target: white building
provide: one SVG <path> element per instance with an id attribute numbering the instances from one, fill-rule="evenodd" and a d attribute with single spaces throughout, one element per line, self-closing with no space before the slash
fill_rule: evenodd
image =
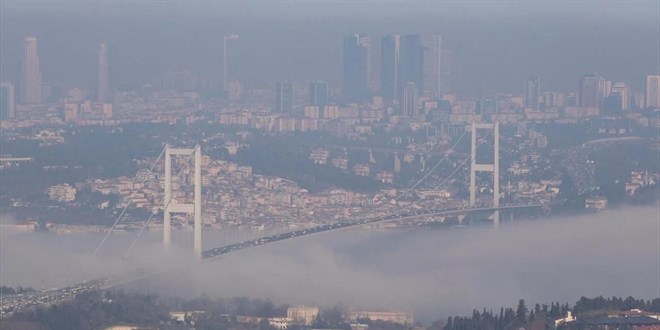
<path id="1" fill-rule="evenodd" d="M 413 317 L 412 313 L 408 312 L 381 312 L 359 311 L 355 311 L 350 313 L 349 318 L 350 321 L 354 322 L 360 319 L 369 319 L 373 321 L 383 321 L 396 323 L 401 324 L 413 324 Z"/>
<path id="2" fill-rule="evenodd" d="M 571 311 L 568 311 L 566 317 L 558 319 L 554 321 L 555 325 L 555 327 L 557 327 L 561 325 L 575 321 L 576 319 L 577 318 L 573 317 Z"/>
<path id="3" fill-rule="evenodd" d="M 309 325 L 313 324 L 316 319 L 318 315 L 319 311 L 318 307 L 296 306 L 298 307 L 292 307 L 287 309 L 287 318 L 291 319 L 294 324 L 300 324 Z"/>
<path id="4" fill-rule="evenodd" d="M 45 193 L 49 196 L 49 199 L 61 202 L 70 202 L 75 201 L 76 195 L 76 188 L 73 187 L 67 184 L 63 184 L 59 185 L 55 185 L 50 187 L 46 189 Z"/>
<path id="5" fill-rule="evenodd" d="M 608 203 L 608 201 L 606 197 L 598 196 L 592 196 L 594 197 L 589 197 L 585 199 L 585 208 L 589 209 L 598 210 L 602 210 L 606 208 Z"/>

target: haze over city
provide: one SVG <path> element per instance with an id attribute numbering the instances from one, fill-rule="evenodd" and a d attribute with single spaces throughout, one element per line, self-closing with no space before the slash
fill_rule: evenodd
<path id="1" fill-rule="evenodd" d="M 660 5 L 659 1 L 147 1 L 98 2 L 5 0 L 0 3 L 0 328 L 5 329 L 183 329 L 298 330 L 309 329 L 382 330 L 445 329 L 660 329 Z"/>

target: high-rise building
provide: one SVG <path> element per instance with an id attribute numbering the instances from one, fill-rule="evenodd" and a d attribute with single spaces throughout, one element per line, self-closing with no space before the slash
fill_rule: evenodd
<path id="1" fill-rule="evenodd" d="M 22 103 L 33 104 L 37 104 L 42 102 L 42 78 L 39 65 L 39 59 L 37 51 L 37 41 L 35 37 L 27 37 L 25 40 L 24 49 L 21 66 L 20 87 L 20 100 Z"/>
<path id="2" fill-rule="evenodd" d="M 236 102 L 241 100 L 243 91 L 243 84 L 239 81 L 234 80 L 236 81 L 230 81 L 228 84 L 226 93 L 229 101 Z"/>
<path id="3" fill-rule="evenodd" d="M 438 98 L 441 96 L 442 73 L 442 69 L 441 65 L 442 61 L 442 36 L 439 34 L 426 34 L 422 36 L 423 56 L 423 84 L 424 88 L 422 94 L 427 97 Z"/>
<path id="4" fill-rule="evenodd" d="M 415 85 L 418 91 L 424 90 L 423 67 L 423 50 L 421 36 L 417 34 L 412 35 L 407 35 L 403 37 L 402 47 L 403 51 L 402 56 L 402 64 L 401 69 L 402 78 L 401 83 L 413 82 Z M 401 86 L 403 89 L 405 86 Z"/>
<path id="5" fill-rule="evenodd" d="M 240 50 L 240 40 L 238 34 L 230 34 L 224 36 L 223 53 L 223 90 L 227 92 L 228 84 L 232 81 L 239 80 L 239 72 Z"/>
<path id="6" fill-rule="evenodd" d="M 599 97 L 601 100 L 606 97 L 607 97 L 611 94 L 612 90 L 612 81 L 599 77 Z"/>
<path id="7" fill-rule="evenodd" d="M 660 108 L 660 74 L 651 74 L 646 76 L 646 84 L 645 105 L 648 108 Z"/>
<path id="8" fill-rule="evenodd" d="M 495 99 L 489 98 L 485 98 L 487 99 L 480 99 L 477 105 L 477 114 L 479 114 L 483 116 L 489 116 L 498 112 L 497 109 L 497 103 Z"/>
<path id="9" fill-rule="evenodd" d="M 15 114 L 15 89 L 13 84 L 6 82 L 0 82 L 0 120 L 2 120 L 14 118 Z"/>
<path id="10" fill-rule="evenodd" d="M 370 74 L 370 48 L 371 44 L 370 39 L 366 34 L 354 34 L 353 35 L 345 36 L 343 40 L 343 55 L 342 59 L 343 71 L 343 97 L 345 102 L 363 102 L 369 100 L 370 96 L 369 88 Z"/>
<path id="11" fill-rule="evenodd" d="M 388 101 L 399 100 L 399 92 L 401 44 L 400 36 L 396 34 L 384 36 L 381 40 L 381 93 L 384 99 Z"/>
<path id="12" fill-rule="evenodd" d="M 601 86 L 600 79 L 597 75 L 593 74 L 586 74 L 581 77 L 579 81 L 578 100 L 578 106 L 583 107 L 599 107 L 601 102 L 601 93 L 600 88 Z"/>
<path id="13" fill-rule="evenodd" d="M 108 102 L 109 98 L 109 88 L 108 65 L 108 50 L 105 44 L 101 43 L 99 51 L 98 66 L 98 76 L 97 97 L 98 102 Z"/>
<path id="14" fill-rule="evenodd" d="M 328 104 L 328 87 L 326 82 L 322 81 L 314 81 L 309 84 L 309 104 L 313 106 L 317 106 L 322 109 L 326 105 Z"/>
<path id="15" fill-rule="evenodd" d="M 601 113 L 604 114 L 617 115 L 621 113 L 622 109 L 622 96 L 616 93 L 613 93 L 603 99 L 602 109 Z"/>
<path id="16" fill-rule="evenodd" d="M 453 83 L 453 54 L 451 50 L 441 49 L 441 65 L 440 69 L 441 73 L 440 82 L 440 95 L 450 94 L 454 92 Z"/>
<path id="17" fill-rule="evenodd" d="M 524 86 L 524 108 L 530 108 L 535 110 L 539 110 L 540 98 L 540 79 L 539 75 L 529 76 L 525 81 Z"/>
<path id="18" fill-rule="evenodd" d="M 621 107 L 622 110 L 629 110 L 630 108 L 631 101 L 630 96 L 630 91 L 627 85 L 623 82 L 617 82 L 612 86 L 611 93 L 612 94 L 616 94 L 620 97 Z"/>
<path id="19" fill-rule="evenodd" d="M 293 84 L 290 82 L 280 82 L 276 84 L 276 103 L 275 108 L 276 112 L 281 113 L 291 113 L 293 110 Z"/>
<path id="20" fill-rule="evenodd" d="M 418 91 L 417 87 L 415 83 L 410 81 L 405 84 L 402 94 L 401 111 L 401 115 L 406 116 L 413 116 L 417 115 L 417 105 Z"/>

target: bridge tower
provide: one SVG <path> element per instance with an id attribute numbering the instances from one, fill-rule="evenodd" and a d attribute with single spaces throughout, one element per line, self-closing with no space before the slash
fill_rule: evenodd
<path id="1" fill-rule="evenodd" d="M 499 125 L 498 121 L 493 123 L 472 123 L 471 130 L 472 137 L 471 142 L 471 164 L 470 187 L 470 206 L 475 206 L 476 202 L 476 176 L 477 172 L 493 172 L 493 207 L 495 208 L 499 207 L 500 192 L 499 185 Z M 479 164 L 476 159 L 477 151 L 477 131 L 480 129 L 492 129 L 494 137 L 494 156 L 492 164 Z M 499 227 L 499 210 L 496 209 L 493 214 L 493 223 L 495 227 Z"/>
<path id="2" fill-rule="evenodd" d="M 201 188 L 202 184 L 201 173 L 201 149 L 199 145 L 192 149 L 172 148 L 167 144 L 165 151 L 165 170 L 164 193 L 164 213 L 163 238 L 164 248 L 169 249 L 171 242 L 171 214 L 176 213 L 185 213 L 194 215 L 194 254 L 196 259 L 201 259 L 202 243 L 202 235 L 201 210 L 202 206 L 201 197 Z M 179 204 L 172 200 L 171 187 L 172 174 L 171 169 L 171 156 L 182 155 L 193 156 L 194 160 L 194 199 L 193 204 Z"/>

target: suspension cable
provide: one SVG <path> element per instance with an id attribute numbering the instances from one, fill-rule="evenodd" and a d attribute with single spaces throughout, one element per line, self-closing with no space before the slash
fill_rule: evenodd
<path id="1" fill-rule="evenodd" d="M 129 253 L 136 243 L 140 237 L 146 227 L 154 217 L 155 213 L 152 212 L 152 213 L 145 223 L 144 222 L 140 230 L 128 248 L 124 255 L 124 257 L 128 256 Z M 164 207 L 164 211 L 165 211 L 172 201 L 174 196 L 170 195 L 170 197 Z M 183 166 L 175 176 L 177 177 L 182 173 L 185 168 Z"/>
<path id="2" fill-rule="evenodd" d="M 440 164 L 446 160 L 449 156 L 448 152 L 444 157 L 440 159 L 436 165 L 430 170 L 420 179 L 403 193 L 402 195 L 394 199 L 397 201 L 401 198 L 405 196 L 411 191 L 413 190 L 420 184 L 432 173 L 438 168 Z M 463 133 L 456 142 L 452 145 L 450 149 L 452 150 L 458 145 L 465 135 L 466 135 L 467 131 L 464 131 Z"/>
<path id="3" fill-rule="evenodd" d="M 109 236 L 115 228 L 128 208 L 131 204 L 130 200 L 126 204 L 113 224 L 99 244 L 91 256 L 95 257 Z M 166 146 L 157 158 L 149 169 L 149 173 L 152 173 L 154 169 L 164 154 L 167 147 Z M 144 183 L 149 176 L 145 176 L 139 183 L 140 185 Z"/>

